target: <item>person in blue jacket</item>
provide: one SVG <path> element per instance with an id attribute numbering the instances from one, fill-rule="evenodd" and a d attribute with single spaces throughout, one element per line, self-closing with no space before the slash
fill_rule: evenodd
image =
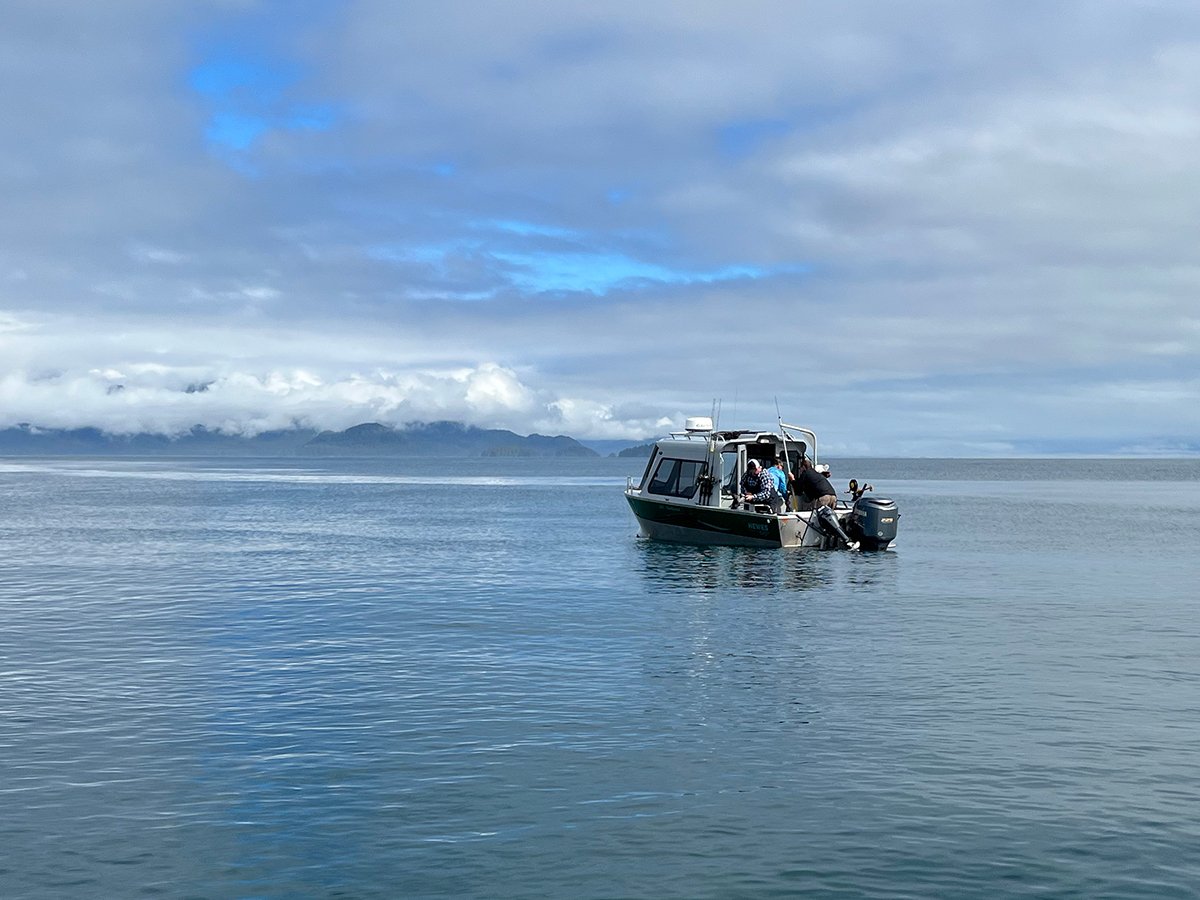
<path id="1" fill-rule="evenodd" d="M 775 481 L 777 490 L 785 502 L 789 494 L 789 482 L 792 477 L 789 473 L 784 470 L 784 461 L 782 457 L 776 456 L 773 466 L 766 471 Z"/>

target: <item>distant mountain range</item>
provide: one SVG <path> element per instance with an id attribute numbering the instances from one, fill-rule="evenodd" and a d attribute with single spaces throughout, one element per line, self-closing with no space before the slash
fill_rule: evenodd
<path id="1" fill-rule="evenodd" d="M 342 431 L 321 431 L 299 428 L 265 432 L 250 437 L 197 426 L 178 436 L 143 433 L 128 435 L 113 434 L 94 428 L 66 429 L 40 428 L 26 424 L 0 430 L 0 455 L 82 455 L 212 456 L 463 457 L 597 457 L 600 453 L 569 436 L 521 435 L 503 429 L 484 429 L 457 422 L 443 421 L 428 423 L 411 423 L 399 429 L 377 423 L 363 423 Z M 612 454 L 620 443 L 604 441 L 603 448 Z"/>
<path id="2" fill-rule="evenodd" d="M 524 437 L 502 429 L 483 429 L 457 422 L 436 422 L 432 423 L 412 423 L 401 430 L 376 423 L 361 424 L 340 432 L 323 431 L 298 448 L 299 455 L 348 456 L 571 457 L 596 457 L 597 453 L 570 437 L 533 434 Z"/>

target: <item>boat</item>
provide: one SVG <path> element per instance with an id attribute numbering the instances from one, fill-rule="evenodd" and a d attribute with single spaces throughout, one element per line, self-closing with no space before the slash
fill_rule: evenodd
<path id="1" fill-rule="evenodd" d="M 810 429 L 778 422 L 778 431 L 716 430 L 711 417 L 687 417 L 684 430 L 657 440 L 639 482 L 629 478 L 624 493 L 644 537 L 655 540 L 689 544 L 787 548 L 797 547 L 875 551 L 888 549 L 896 539 L 899 514 L 895 501 L 874 495 L 872 485 L 849 481 L 848 499 L 838 499 L 833 508 L 799 509 L 807 504 L 790 494 L 785 508 L 774 512 L 768 505 L 743 502 L 741 482 L 752 459 L 767 468 L 780 456 L 788 473 L 799 473 L 803 459 L 825 475 L 830 468 L 817 462 L 817 435 Z"/>

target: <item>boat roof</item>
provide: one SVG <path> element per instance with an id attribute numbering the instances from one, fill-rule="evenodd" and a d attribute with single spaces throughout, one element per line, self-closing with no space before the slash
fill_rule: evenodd
<path id="1" fill-rule="evenodd" d="M 747 430 L 724 430 L 708 432 L 686 431 L 669 433 L 669 437 L 661 438 L 660 441 L 701 441 L 706 442 L 712 439 L 729 442 L 737 441 L 742 442 L 753 442 L 766 439 L 775 440 L 780 439 L 780 435 L 777 431 L 745 429 Z M 789 439 L 795 439 L 788 435 Z"/>
<path id="2" fill-rule="evenodd" d="M 724 443 L 751 444 L 758 443 L 768 443 L 777 444 L 782 440 L 804 443 L 809 458 L 816 462 L 816 435 L 811 429 L 780 422 L 780 429 L 775 431 L 758 429 L 705 430 L 695 429 L 670 432 L 668 436 L 655 443 L 660 446 L 665 444 L 677 447 L 687 444 L 706 445 L 712 440 Z"/>

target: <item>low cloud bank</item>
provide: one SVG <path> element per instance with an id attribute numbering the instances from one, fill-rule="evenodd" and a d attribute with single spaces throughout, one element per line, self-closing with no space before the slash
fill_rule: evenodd
<path id="1" fill-rule="evenodd" d="M 332 377 L 301 369 L 216 373 L 154 365 L 46 373 L 13 372 L 0 377 L 0 428 L 26 423 L 41 428 L 97 427 L 115 434 L 151 433 L 178 435 L 197 425 L 245 436 L 296 426 L 338 430 L 369 421 L 395 426 L 415 421 L 456 420 L 483 427 L 597 438 L 637 440 L 676 424 L 670 417 L 620 417 L 614 405 L 558 395 L 525 384 L 515 371 L 491 362 L 468 368 L 400 373 L 381 371 Z"/>

